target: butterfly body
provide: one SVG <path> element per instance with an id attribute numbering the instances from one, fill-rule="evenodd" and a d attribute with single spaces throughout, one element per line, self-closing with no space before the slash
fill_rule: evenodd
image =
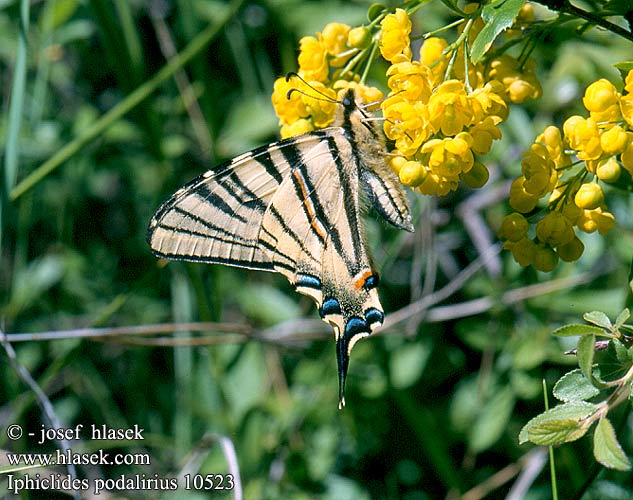
<path id="1" fill-rule="evenodd" d="M 343 99 L 334 126 L 270 144 L 239 156 L 200 176 L 179 190 L 160 207 L 150 222 L 146 239 L 157 256 L 173 259 L 224 264 L 253 269 L 279 272 L 285 276 L 299 293 L 310 297 L 316 302 L 321 318 L 332 326 L 336 338 L 339 378 L 340 406 L 344 405 L 343 391 L 351 350 L 355 343 L 383 322 L 384 316 L 377 292 L 379 279 L 369 255 L 360 214 L 364 198 L 373 205 L 381 216 L 396 227 L 412 231 L 407 198 L 396 176 L 386 164 L 383 134 L 359 106 L 351 89 Z"/>

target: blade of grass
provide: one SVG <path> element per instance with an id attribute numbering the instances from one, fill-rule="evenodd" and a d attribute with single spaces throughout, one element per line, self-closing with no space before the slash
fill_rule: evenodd
<path id="1" fill-rule="evenodd" d="M 171 60 L 149 80 L 140 86 L 90 126 L 80 135 L 64 146 L 48 160 L 43 163 L 17 185 L 10 193 L 10 200 L 14 201 L 27 192 L 53 171 L 79 151 L 83 147 L 101 134 L 114 123 L 135 107 L 146 98 L 177 71 L 207 46 L 217 35 L 238 9 L 244 0 L 234 0 L 230 5 L 224 17 L 216 24 L 209 26 L 198 35 L 177 55 Z"/>
<path id="2" fill-rule="evenodd" d="M 4 162 L 4 188 L 0 189 L 0 245 L 2 241 L 3 220 L 6 215 L 5 210 L 8 204 L 9 193 L 15 184 L 17 177 L 19 150 L 19 135 L 22 121 L 27 67 L 27 35 L 29 27 L 30 7 L 30 0 L 22 0 L 20 7 L 20 19 L 13 79 L 9 108 L 7 138 Z"/>

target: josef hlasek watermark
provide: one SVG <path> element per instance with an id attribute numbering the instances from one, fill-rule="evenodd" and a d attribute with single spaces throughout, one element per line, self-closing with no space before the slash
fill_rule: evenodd
<path id="1" fill-rule="evenodd" d="M 25 473 L 10 472 L 6 474 L 7 489 L 17 496 L 21 491 L 36 490 L 65 491 L 92 491 L 96 496 L 104 491 L 121 491 L 144 490 L 166 491 L 179 489 L 207 491 L 214 490 L 230 490 L 234 488 L 234 477 L 230 474 L 188 474 L 177 477 L 163 477 L 158 474 L 122 474 L 114 478 L 88 478 L 73 477 L 65 473 L 51 472 L 50 467 L 71 465 L 82 466 L 151 466 L 151 458 L 149 453 L 114 453 L 107 451 L 111 446 L 111 441 L 120 441 L 131 442 L 144 440 L 144 429 L 136 425 L 129 428 L 111 428 L 105 425 L 92 424 L 88 426 L 81 424 L 71 428 L 49 428 L 43 425 L 36 431 L 28 431 L 18 424 L 9 424 L 5 430 L 7 438 L 11 441 L 17 441 L 27 436 L 34 439 L 38 446 L 51 442 L 64 441 L 70 445 L 65 450 L 57 449 L 51 453 L 30 452 L 26 453 L 17 453 L 5 452 L 7 465 L 20 469 L 27 468 Z M 100 448 L 91 452 L 75 452 L 71 447 L 86 440 L 108 442 L 109 446 L 104 449 Z"/>

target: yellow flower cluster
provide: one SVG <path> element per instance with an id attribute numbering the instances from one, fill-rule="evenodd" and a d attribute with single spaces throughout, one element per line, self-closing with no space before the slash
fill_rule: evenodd
<path id="1" fill-rule="evenodd" d="M 518 263 L 524 266 L 532 265 L 540 271 L 551 271 L 561 259 L 568 262 L 576 260 L 583 254 L 584 246 L 576 234 L 576 230 L 588 233 L 597 231 L 603 236 L 615 225 L 615 218 L 607 209 L 601 183 L 615 183 L 622 175 L 633 176 L 633 70 L 627 74 L 623 95 L 619 93 L 613 84 L 603 78 L 593 83 L 586 90 L 583 101 L 589 117 L 573 116 L 566 120 L 561 130 L 553 126 L 547 127 L 524 156 L 522 162 L 522 175 L 512 183 L 510 194 L 510 205 L 516 212 L 509 215 L 503 220 L 499 234 Z M 548 196 L 546 215 L 534 220 L 524 217 L 536 208 L 539 200 Z M 535 226 L 534 237 L 529 236 L 531 221 Z M 573 156 L 581 161 L 572 162 Z"/>
<path id="2" fill-rule="evenodd" d="M 395 156 L 390 163 L 403 184 L 416 188 L 423 194 L 444 195 L 457 189 L 460 181 L 471 187 L 482 187 L 489 177 L 486 167 L 475 159 L 476 154 L 488 154 L 493 140 L 502 137 L 497 125 L 507 117 L 509 104 L 540 96 L 541 88 L 534 74 L 531 61 L 521 64 L 511 56 L 503 55 L 485 64 L 453 64 L 455 60 L 464 62 L 463 45 L 453 49 L 443 38 L 432 37 L 425 40 L 420 49 L 418 60 L 413 60 L 410 40 L 411 22 L 405 10 L 396 9 L 395 13 L 385 16 L 381 23 L 380 48 L 383 57 L 392 63 L 387 72 L 390 93 L 381 105 L 385 119 L 384 130 L 387 137 L 395 143 Z M 468 36 L 472 42 L 484 25 L 480 17 L 469 28 Z"/>
<path id="3" fill-rule="evenodd" d="M 488 181 L 488 170 L 475 156 L 489 153 L 493 140 L 502 137 L 498 125 L 507 117 L 509 104 L 540 96 L 541 89 L 529 60 L 521 62 L 506 54 L 476 65 L 464 61 L 465 34 L 471 44 L 485 25 L 480 16 L 462 24 L 461 41 L 449 46 L 445 39 L 434 37 L 426 39 L 415 59 L 411 45 L 412 22 L 406 10 L 399 8 L 390 13 L 384 11 L 368 25 L 354 28 L 340 23 L 330 23 L 318 34 L 301 38 L 298 75 L 305 81 L 280 79 L 275 82 L 272 101 L 280 121 L 282 138 L 330 125 L 337 109 L 332 101 L 315 99 L 315 91 L 336 100 L 346 88 L 355 87 L 357 96 L 367 103 L 381 100 L 384 94 L 375 87 L 366 86 L 359 76 L 358 66 L 365 61 L 364 76 L 377 50 L 390 64 L 386 76 L 390 94 L 381 102 L 385 135 L 395 146 L 390 163 L 402 182 L 424 194 L 444 195 L 456 189 L 461 181 L 471 187 L 481 187 Z M 514 37 L 534 16 L 528 4 L 521 11 L 514 28 Z M 474 13 L 478 6 L 472 3 L 464 10 Z"/>
<path id="4" fill-rule="evenodd" d="M 377 88 L 362 84 L 358 74 L 351 70 L 343 68 L 354 56 L 365 49 L 371 41 L 370 31 L 364 26 L 353 28 L 345 24 L 334 22 L 326 25 L 322 32 L 302 38 L 299 43 L 300 51 L 298 58 L 300 80 L 294 77 L 288 81 L 285 77 L 277 79 L 274 84 L 272 102 L 280 124 L 282 138 L 293 136 L 330 125 L 335 117 L 337 107 L 335 101 L 347 88 L 353 87 L 363 102 L 370 103 L 382 99 L 383 93 Z M 323 96 L 329 97 L 331 100 L 322 100 Z"/>

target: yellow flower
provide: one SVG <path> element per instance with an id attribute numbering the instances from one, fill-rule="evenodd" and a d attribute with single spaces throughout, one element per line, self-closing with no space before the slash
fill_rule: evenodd
<path id="1" fill-rule="evenodd" d="M 561 260 L 568 262 L 572 262 L 578 260 L 581 256 L 584 251 L 584 245 L 580 239 L 575 236 L 571 241 L 563 245 L 561 245 L 556 248 L 556 251 Z"/>
<path id="2" fill-rule="evenodd" d="M 633 93 L 633 70 L 630 70 L 627 75 L 625 79 L 625 85 L 624 90 L 629 94 Z"/>
<path id="3" fill-rule="evenodd" d="M 621 116 L 625 119 L 629 126 L 633 126 L 633 94 L 630 94 L 621 98 L 619 104 L 619 111 L 621 112 Z"/>
<path id="4" fill-rule="evenodd" d="M 598 208 L 604 201 L 604 195 L 600 186 L 595 183 L 583 183 L 576 193 L 574 199 L 575 204 L 582 209 L 591 210 Z"/>
<path id="5" fill-rule="evenodd" d="M 500 139 L 502 135 L 494 120 L 490 115 L 482 121 L 469 128 L 468 132 L 473 138 L 472 150 L 478 154 L 487 154 L 490 150 L 492 145 L 492 141 L 496 139 Z"/>
<path id="6" fill-rule="evenodd" d="M 423 183 L 418 187 L 418 191 L 423 194 L 443 196 L 457 189 L 459 181 L 448 179 L 430 171 L 425 178 Z"/>
<path id="7" fill-rule="evenodd" d="M 379 45 L 382 56 L 387 60 L 392 61 L 398 54 L 403 54 L 410 59 L 411 56 L 409 35 L 411 31 L 411 22 L 407 13 L 403 9 L 397 8 L 394 14 L 388 14 L 381 22 L 381 29 L 379 41 Z"/>
<path id="8" fill-rule="evenodd" d="M 369 28 L 365 26 L 361 26 L 353 28 L 349 31 L 348 35 L 347 44 L 351 47 L 359 49 L 363 49 L 369 46 L 371 42 L 371 32 Z"/>
<path id="9" fill-rule="evenodd" d="M 314 127 L 310 121 L 306 119 L 300 119 L 290 124 L 283 124 L 280 130 L 280 134 L 282 139 L 294 136 L 313 131 Z"/>
<path id="10" fill-rule="evenodd" d="M 628 139 L 626 131 L 618 125 L 615 125 L 609 129 L 603 132 L 600 137 L 600 144 L 603 152 L 609 155 L 614 155 L 619 154 L 624 150 L 627 145 L 627 141 Z"/>
<path id="11" fill-rule="evenodd" d="M 543 272 L 549 272 L 553 270 L 558 263 L 558 256 L 550 246 L 544 245 L 536 245 L 536 251 L 534 255 L 533 264 L 536 269 Z"/>
<path id="12" fill-rule="evenodd" d="M 311 85 L 318 93 L 327 95 L 332 100 L 325 100 L 315 97 L 313 93 L 301 96 L 307 111 L 315 128 L 322 128 L 331 124 L 335 117 L 338 106 L 336 102 L 336 92 L 332 89 L 326 87 L 321 83 L 315 82 Z"/>
<path id="13" fill-rule="evenodd" d="M 584 160 L 590 160 L 599 158 L 603 152 L 600 143 L 600 135 L 599 130 L 594 119 L 590 117 L 586 119 L 578 115 L 574 115 L 565 121 L 563 128 L 565 137 L 571 148 L 576 150 L 578 158 Z"/>
<path id="14" fill-rule="evenodd" d="M 420 63 L 430 68 L 433 84 L 438 85 L 443 79 L 449 60 L 442 52 L 447 48 L 448 43 L 445 39 L 436 37 L 430 37 L 424 41 L 420 48 Z"/>
<path id="15" fill-rule="evenodd" d="M 550 212 L 536 223 L 536 234 L 540 242 L 548 244 L 553 247 L 566 244 L 572 241 L 575 235 L 571 222 L 559 212 Z"/>
<path id="16" fill-rule="evenodd" d="M 478 122 L 489 116 L 497 116 L 500 121 L 506 119 L 508 115 L 508 106 L 501 96 L 503 95 L 504 91 L 502 84 L 495 80 L 488 82 L 482 87 L 476 89 L 468 96 L 473 110 L 473 121 Z"/>
<path id="17" fill-rule="evenodd" d="M 445 178 L 449 181 L 458 181 L 461 173 L 467 172 L 471 169 L 474 163 L 474 159 L 470 145 L 473 139 L 467 134 L 459 134 L 456 138 L 434 139 L 427 141 L 422 147 L 420 152 L 424 155 L 428 155 L 428 167 L 433 173 Z"/>
<path id="18" fill-rule="evenodd" d="M 354 89 L 356 97 L 362 101 L 365 104 L 377 103 L 378 101 L 382 100 L 384 95 L 382 91 L 376 87 L 370 86 L 353 81 L 345 80 L 337 80 L 332 86 L 337 92 L 338 99 L 342 98 L 346 90 L 350 88 Z"/>
<path id="19" fill-rule="evenodd" d="M 427 103 L 432 91 L 428 68 L 416 61 L 411 62 L 405 61 L 394 64 L 387 70 L 388 82 L 388 86 L 392 91 L 409 100 L 419 100 Z"/>
<path id="20" fill-rule="evenodd" d="M 471 169 L 467 172 L 462 173 L 460 176 L 461 180 L 470 188 L 480 188 L 486 184 L 489 178 L 490 174 L 487 168 L 482 163 L 475 161 Z"/>
<path id="21" fill-rule="evenodd" d="M 627 132 L 627 145 L 625 149 L 622 153 L 620 157 L 623 166 L 632 176 L 633 174 L 633 132 Z"/>
<path id="22" fill-rule="evenodd" d="M 334 58 L 330 60 L 330 65 L 334 67 L 339 67 L 344 65 L 354 53 L 348 50 L 347 41 L 348 43 L 348 37 L 351 27 L 345 24 L 336 22 L 326 24 L 321 34 L 320 40 L 326 52 Z"/>
<path id="23" fill-rule="evenodd" d="M 312 36 L 306 36 L 301 39 L 299 43 L 300 47 L 300 52 L 298 57 L 298 61 L 301 74 L 305 80 L 312 81 L 326 82 L 329 74 L 329 69 L 326 56 L 327 54 L 324 46 L 318 39 Z"/>
<path id="24" fill-rule="evenodd" d="M 426 106 L 419 102 L 409 102 L 398 95 L 388 98 L 382 103 L 383 115 L 385 119 L 384 130 L 387 137 L 395 142 L 396 148 L 405 156 L 412 157 L 420 146 L 430 136 L 430 129 L 428 119 L 428 111 Z"/>
<path id="25" fill-rule="evenodd" d="M 510 193 L 509 202 L 511 207 L 518 212 L 527 213 L 531 211 L 535 208 L 539 198 L 526 191 L 524 187 L 525 177 L 522 176 L 514 180 L 510 188 Z"/>
<path id="26" fill-rule="evenodd" d="M 554 167 L 554 162 L 550 159 L 549 154 L 546 148 L 539 144 L 533 144 L 530 149 L 523 156 L 521 166 L 525 180 L 522 186 L 524 190 L 536 198 L 540 198 L 553 190 L 558 179 L 558 174 Z"/>
<path id="27" fill-rule="evenodd" d="M 537 245 L 530 239 L 525 237 L 517 241 L 506 241 L 504 244 L 504 248 L 511 251 L 514 259 L 517 263 L 524 267 L 528 266 L 533 263 L 537 250 Z"/>
<path id="28" fill-rule="evenodd" d="M 441 131 L 444 135 L 449 136 L 456 135 L 471 123 L 473 115 L 472 108 L 465 89 L 463 81 L 455 80 L 448 80 L 441 84 L 430 97 L 428 104 L 431 126 L 435 132 Z"/>
<path id="29" fill-rule="evenodd" d="M 332 56 L 336 56 L 343 52 L 347 49 L 347 45 L 348 35 L 351 29 L 351 27 L 345 24 L 336 22 L 332 22 L 327 24 L 321 33 L 321 42 L 327 53 Z"/>
<path id="30" fill-rule="evenodd" d="M 535 143 L 540 143 L 546 146 L 550 158 L 554 163 L 555 169 L 560 170 L 570 165 L 571 163 L 571 157 L 565 153 L 565 145 L 559 128 L 554 126 L 549 126 L 536 138 Z"/>
<path id="31" fill-rule="evenodd" d="M 583 103 L 589 111 L 602 112 L 613 105 L 617 105 L 619 98 L 619 94 L 611 82 L 605 79 L 600 79 L 587 87 L 583 99 Z"/>
<path id="32" fill-rule="evenodd" d="M 505 216 L 498 232 L 498 236 L 503 239 L 515 242 L 519 241 L 526 237 L 529 229 L 529 222 L 520 214 L 515 212 Z"/>
<path id="33" fill-rule="evenodd" d="M 401 182 L 407 186 L 416 187 L 423 182 L 427 174 L 425 167 L 419 161 L 406 161 L 400 168 L 398 173 Z"/>
<path id="34" fill-rule="evenodd" d="M 276 80 L 273 87 L 272 101 L 275 112 L 280 119 L 280 125 L 289 125 L 300 119 L 308 116 L 308 112 L 299 92 L 294 92 L 288 96 L 288 92 L 292 89 L 298 88 L 302 83 L 297 79 L 292 79 L 286 82 L 286 78 L 283 77 Z"/>
<path id="35" fill-rule="evenodd" d="M 521 67 L 516 59 L 506 54 L 492 60 L 489 65 L 488 79 L 500 81 L 504 86 L 506 90 L 507 99 L 514 103 L 521 103 L 529 98 L 538 98 L 542 93 L 542 89 L 539 82 L 534 73 L 535 62 L 530 59 Z"/>
<path id="36" fill-rule="evenodd" d="M 598 165 L 596 169 L 596 175 L 600 180 L 608 183 L 617 181 L 621 174 L 621 167 L 617 160 L 615 156 L 612 156 L 606 160 L 601 161 Z"/>
<path id="37" fill-rule="evenodd" d="M 604 235 L 615 225 L 615 217 L 609 212 L 605 211 L 600 207 L 592 210 L 584 210 L 582 214 L 577 221 L 578 228 L 585 232 L 590 233 L 597 231 L 602 235 Z"/>

